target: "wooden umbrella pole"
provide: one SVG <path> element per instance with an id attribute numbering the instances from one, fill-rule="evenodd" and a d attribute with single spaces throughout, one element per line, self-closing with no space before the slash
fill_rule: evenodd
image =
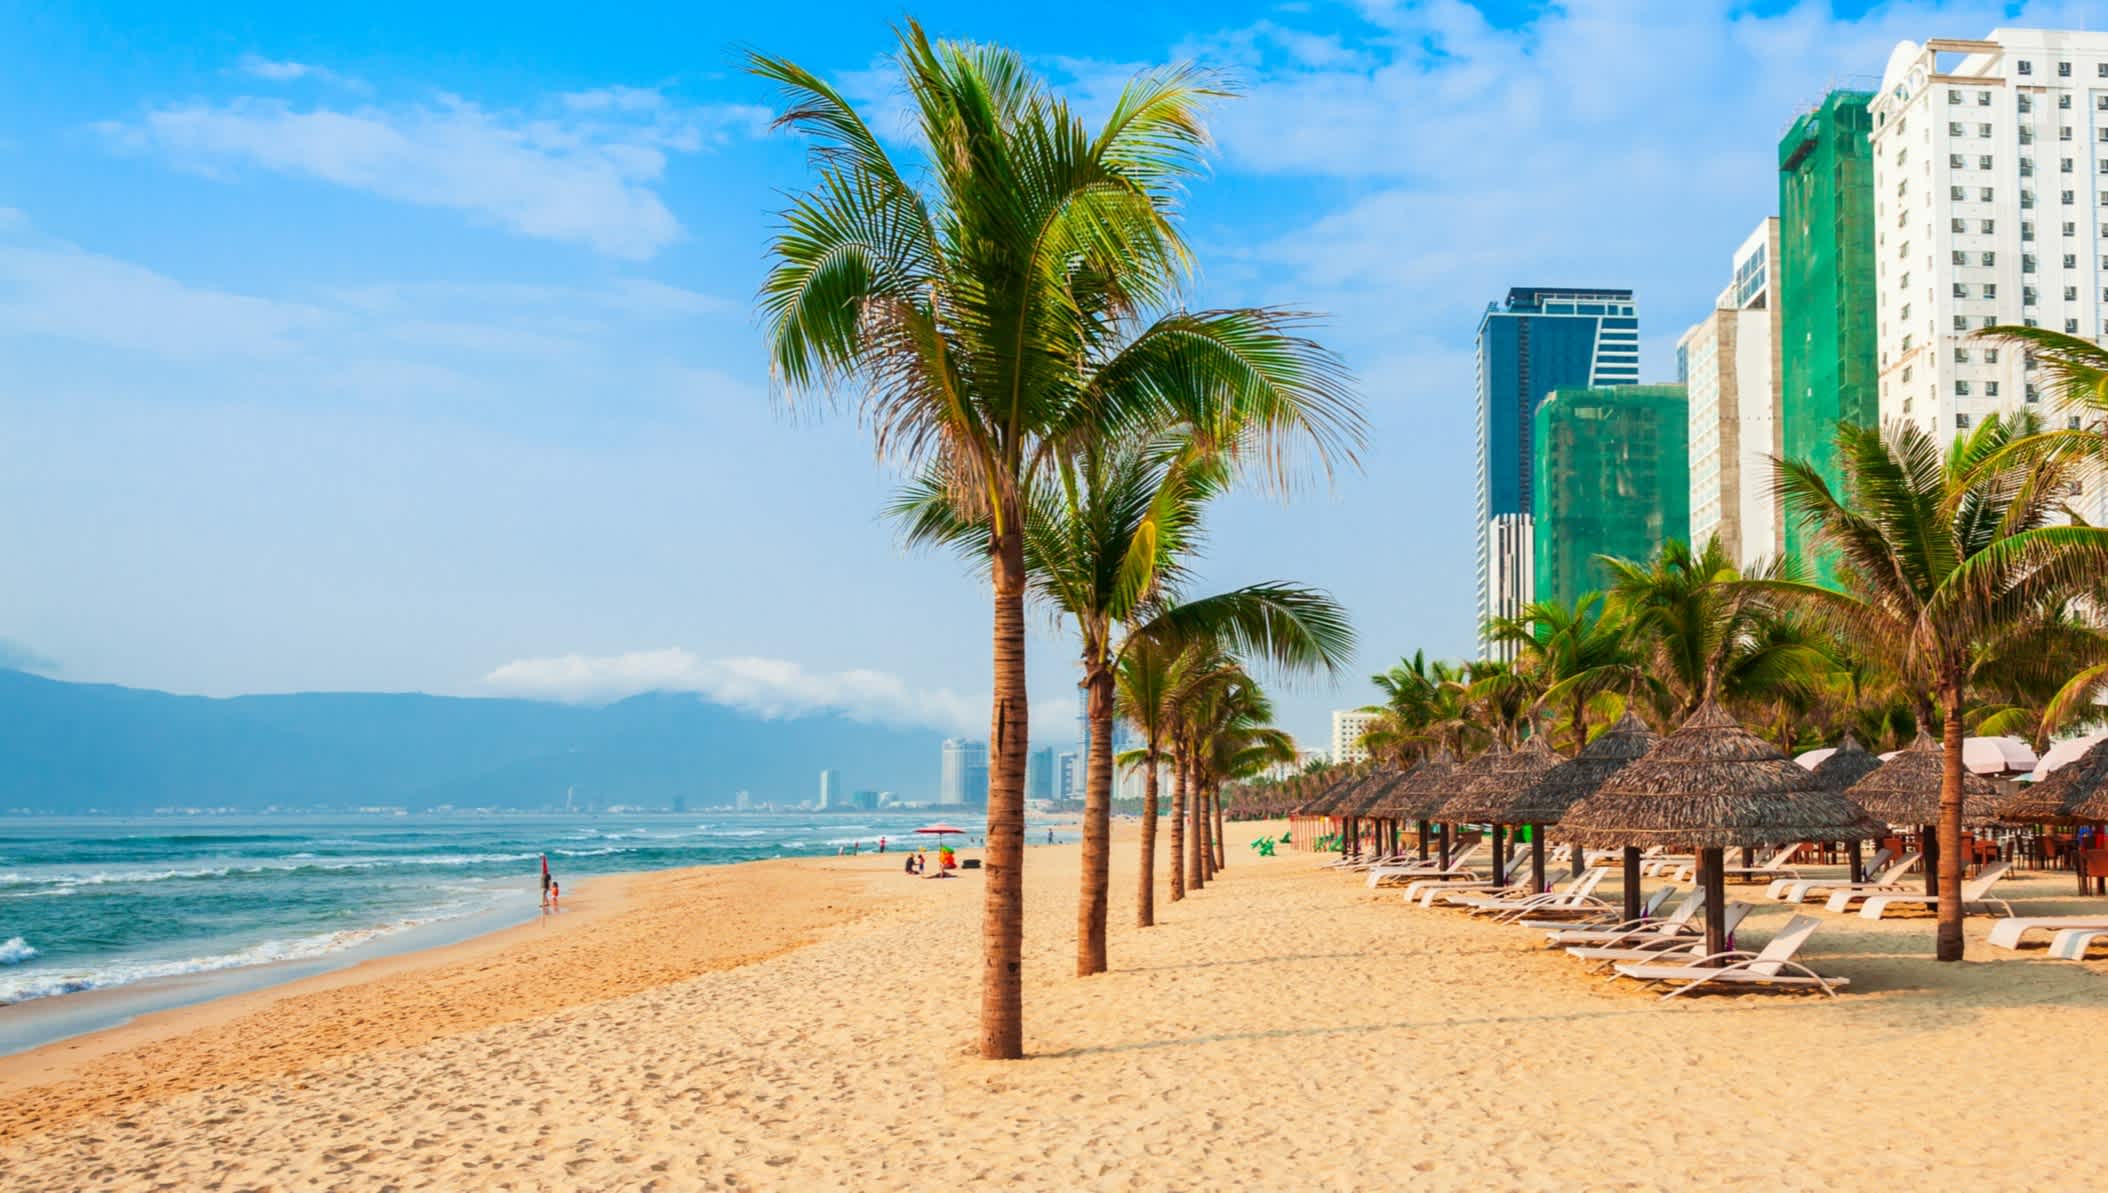
<path id="1" fill-rule="evenodd" d="M 1933 826 L 1920 826 L 1919 830 L 1922 844 L 1923 862 L 1925 867 L 1925 883 L 1926 893 L 1931 896 L 1938 896 L 1938 874 L 1940 858 L 1938 834 Z"/>
<path id="2" fill-rule="evenodd" d="M 1625 921 L 1633 921 L 1639 919 L 1641 912 L 1641 851 L 1637 845 L 1625 845 L 1622 851 L 1623 909 Z"/>
<path id="3" fill-rule="evenodd" d="M 1699 871 L 1704 889 L 1706 933 L 1706 950 L 1709 955 L 1721 953 L 1728 949 L 1725 910 L 1724 847 L 1711 847 L 1699 851 Z"/>
<path id="4" fill-rule="evenodd" d="M 1451 867 L 1452 857 L 1451 825 L 1445 822 L 1439 826 L 1439 839 L 1438 837 L 1440 869 L 1446 873 Z"/>
<path id="5" fill-rule="evenodd" d="M 1546 858 L 1546 851 L 1543 826 L 1532 825 L 1531 830 L 1531 842 L 1533 893 L 1542 892 L 1547 889 Z"/>
<path id="6" fill-rule="evenodd" d="M 1417 856 L 1419 860 L 1424 862 L 1429 856 L 1429 838 L 1431 831 L 1431 824 L 1424 819 L 1417 822 Z"/>
<path id="7" fill-rule="evenodd" d="M 1507 874 L 1502 825 L 1490 825 L 1493 860 L 1492 865 L 1492 881 L 1496 887 L 1505 886 Z"/>
<path id="8" fill-rule="evenodd" d="M 1850 880 L 1851 884 L 1859 884 L 1865 881 L 1865 876 L 1862 841 L 1855 839 L 1848 842 L 1847 846 Z"/>

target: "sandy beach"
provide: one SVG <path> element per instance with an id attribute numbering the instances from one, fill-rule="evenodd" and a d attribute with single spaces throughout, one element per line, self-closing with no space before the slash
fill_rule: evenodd
<path id="1" fill-rule="evenodd" d="M 1353 1188 L 1396 1183 L 1431 1189 L 1814 1189 L 1938 1175 L 1941 1186 L 2048 1187 L 2076 1180 L 2084 1163 L 2056 1123 L 2090 1123 L 2100 1077 L 2084 1055 L 2108 1028 L 2107 966 L 2060 963 L 1983 948 L 1988 921 L 1971 920 L 1972 964 L 1930 962 L 1930 921 L 1825 917 L 1808 955 L 1854 984 L 1845 1000 L 1733 997 L 1669 1004 L 1586 974 L 1521 930 L 1404 906 L 1295 852 L 1260 860 L 1243 847 L 1260 829 L 1240 825 L 1230 870 L 1146 932 L 1132 928 L 1132 845 L 1116 852 L 1111 974 L 1073 978 L 1074 846 L 1029 851 L 1027 1062 L 987 1063 L 971 1055 L 979 882 L 907 880 L 894 855 L 794 860 L 596 880 L 559 919 L 148 1019 L 0 1061 L 0 1185 L 10 1189 L 891 1189 L 981 1183 L 1028 1189 Z M 2022 914 L 2079 910 L 2069 878 L 2041 876 L 2005 884 Z M 1760 905 L 1743 937 L 1760 940 L 1788 911 Z"/>

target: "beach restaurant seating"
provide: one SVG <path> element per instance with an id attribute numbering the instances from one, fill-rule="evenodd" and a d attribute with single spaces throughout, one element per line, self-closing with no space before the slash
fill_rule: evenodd
<path id="1" fill-rule="evenodd" d="M 1703 927 L 1699 924 L 1697 932 L 1679 931 L 1639 936 L 1612 944 L 1568 946 L 1567 954 L 1589 963 L 1592 969 L 1601 969 L 1619 962 L 1640 961 L 1662 958 L 1695 959 L 1703 956 L 1705 945 Z M 1723 919 L 1726 934 L 1731 937 L 1752 908 L 1751 904 L 1736 899 L 1725 904 Z"/>
<path id="2" fill-rule="evenodd" d="M 2085 915 L 2079 916 L 2031 917 L 2011 917 L 2003 919 L 1992 927 L 1987 941 L 1992 946 L 2011 950 L 2022 947 L 2025 937 L 2032 932 L 2057 932 L 2068 929 L 2097 929 L 2108 930 L 2108 915 Z"/>
<path id="3" fill-rule="evenodd" d="M 1879 872 L 1870 880 L 1858 883 L 1843 880 L 1809 879 L 1778 879 L 1766 891 L 1775 900 L 1792 903 L 1804 902 L 1811 896 L 1821 892 L 1825 897 L 1841 892 L 1857 892 L 1860 896 L 1887 891 L 1904 891 L 1908 889 L 1900 880 L 1923 859 L 1921 853 L 1911 852 Z M 1876 859 L 1866 868 L 1871 872 L 1880 868 L 1882 861 L 1877 853 Z"/>
<path id="4" fill-rule="evenodd" d="M 1675 987 L 1662 996 L 1664 1000 L 1697 991 L 1768 991 L 1817 989 L 1834 999 L 1837 990 L 1849 984 L 1847 979 L 1825 977 L 1793 959 L 1821 922 L 1816 917 L 1796 914 L 1760 952 L 1733 950 L 1675 964 L 1652 961 L 1621 962 L 1615 965 L 1616 974 L 1653 985 L 1671 984 Z"/>
<path id="5" fill-rule="evenodd" d="M 1986 868 L 1975 878 L 1961 883 L 1960 895 L 1965 915 L 1971 907 L 1999 907 L 2001 915 L 2009 917 L 2013 914 L 2010 904 L 2003 900 L 1987 897 L 1988 889 L 2004 877 L 2011 863 L 2001 861 Z M 1859 913 L 1863 919 L 1881 919 L 1890 907 L 1901 906 L 1927 908 L 1937 905 L 1937 896 L 1921 893 L 1876 893 L 1867 897 Z"/>

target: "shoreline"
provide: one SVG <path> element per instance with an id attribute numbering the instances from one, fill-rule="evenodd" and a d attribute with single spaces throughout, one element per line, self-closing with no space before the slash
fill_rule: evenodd
<path id="1" fill-rule="evenodd" d="M 810 856 L 596 875 L 565 892 L 565 911 L 443 942 L 364 958 L 317 973 L 138 1014 L 124 1023 L 74 1034 L 0 1057 L 0 1144 L 124 1103 L 168 1097 L 234 1080 L 279 1077 L 316 1063 L 339 1062 L 577 1008 L 779 955 L 884 908 L 886 899 L 862 897 L 876 878 L 899 877 L 895 854 Z M 668 932 L 657 909 L 693 909 L 697 901 L 719 904 L 729 915 L 700 934 Z M 651 950 L 636 948 L 640 935 L 655 943 Z M 120 988 L 59 998 L 122 993 Z M 685 935 L 690 947 L 667 947 Z"/>

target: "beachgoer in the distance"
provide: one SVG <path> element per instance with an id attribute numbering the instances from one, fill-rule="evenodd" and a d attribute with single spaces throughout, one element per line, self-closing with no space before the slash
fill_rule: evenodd
<path id="1" fill-rule="evenodd" d="M 878 852 L 883 855 L 887 850 L 887 841 L 885 837 L 881 836 L 878 840 Z"/>
<path id="2" fill-rule="evenodd" d="M 552 879 L 550 883 L 549 905 L 552 910 L 560 910 L 560 884 Z"/>

